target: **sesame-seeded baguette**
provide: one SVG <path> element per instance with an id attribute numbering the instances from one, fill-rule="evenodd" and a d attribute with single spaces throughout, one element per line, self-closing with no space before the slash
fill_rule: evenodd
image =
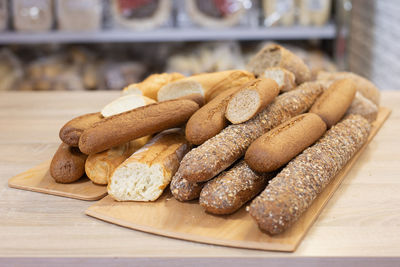
<path id="1" fill-rule="evenodd" d="M 244 160 L 241 160 L 230 169 L 227 171 L 222 173 L 215 178 L 207 182 L 201 191 L 199 201 L 200 205 L 204 207 L 207 212 L 215 214 L 230 214 L 236 211 L 260 192 L 264 189 L 267 184 L 268 180 L 272 178 L 276 173 L 257 173 L 251 170 Z"/>
<path id="2" fill-rule="evenodd" d="M 350 115 L 350 116 L 334 126 L 314 145 L 307 149 L 301 154 L 294 159 L 273 179 L 269 183 L 265 190 L 257 197 L 252 202 L 249 209 L 250 214 L 258 224 L 259 228 L 271 234 L 278 234 L 282 232 L 292 225 L 307 209 L 316 197 L 345 165 L 348 161 L 362 146 L 367 140 L 371 127 L 370 123 L 364 118 L 358 115 Z"/>
<path id="3" fill-rule="evenodd" d="M 357 114 L 362 116 L 368 120 L 371 123 L 376 120 L 378 113 L 378 107 L 371 101 L 367 98 L 363 96 L 360 92 L 357 92 L 354 99 L 346 113 L 345 116 L 352 114 Z"/>
<path id="4" fill-rule="evenodd" d="M 311 78 L 311 73 L 309 69 L 302 59 L 288 50 L 279 45 L 275 44 L 269 44 L 262 48 L 250 61 L 246 67 L 247 70 L 253 73 L 258 77 L 262 77 L 266 69 L 270 67 L 280 67 L 286 69 L 291 72 L 295 75 L 295 80 L 297 84 L 301 84 L 310 80 Z"/>
<path id="5" fill-rule="evenodd" d="M 177 172 L 172 178 L 170 185 L 170 189 L 175 199 L 179 200 L 180 201 L 187 201 L 191 200 L 196 199 L 198 198 L 203 187 L 205 183 L 192 183 L 182 177 L 180 173 Z"/>
<path id="6" fill-rule="evenodd" d="M 276 99 L 255 117 L 247 122 L 240 124 L 228 126 L 217 135 L 207 141 L 198 147 L 190 151 L 183 159 L 179 168 L 178 172 L 182 177 L 190 182 L 203 182 L 210 179 L 231 165 L 244 154 L 246 150 L 252 142 L 264 133 L 275 127 L 285 121 L 295 116 L 308 110 L 322 91 L 322 87 L 318 84 L 312 82 L 303 84 L 297 89 L 281 95 L 275 98 Z"/>

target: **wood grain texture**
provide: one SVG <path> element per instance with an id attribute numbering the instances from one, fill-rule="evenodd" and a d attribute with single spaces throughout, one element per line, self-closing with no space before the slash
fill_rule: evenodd
<path id="1" fill-rule="evenodd" d="M 92 259 L 95 263 L 115 259 L 124 259 L 128 263 L 140 265 L 168 266 L 168 260 L 176 259 L 177 265 L 194 266 L 210 263 L 246 266 L 260 265 L 299 266 L 319 266 L 335 262 L 337 266 L 343 266 L 348 263 L 362 262 L 358 266 L 367 266 L 379 262 L 380 266 L 388 259 L 393 263 L 400 260 L 400 181 L 399 177 L 400 139 L 397 133 L 400 132 L 400 91 L 382 91 L 382 105 L 392 109 L 392 114 L 376 136 L 367 147 L 323 210 L 295 252 L 287 253 L 224 247 L 179 240 L 145 233 L 110 224 L 85 215 L 84 211 L 94 203 L 9 188 L 7 184 L 8 179 L 51 158 L 59 145 L 58 132 L 61 126 L 72 117 L 99 110 L 106 104 L 119 96 L 121 92 L 107 91 L 96 92 L 16 92 L 0 93 L 0 257 L 22 257 L 30 263 L 37 263 L 40 259 L 50 265 L 65 263 L 69 260 L 82 263 L 84 259 Z M 9 260 L 7 266 L 16 261 Z"/>

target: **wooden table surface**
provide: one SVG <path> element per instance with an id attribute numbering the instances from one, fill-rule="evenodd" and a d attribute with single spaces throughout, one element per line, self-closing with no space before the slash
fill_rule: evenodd
<path id="1" fill-rule="evenodd" d="M 94 203 L 8 188 L 7 183 L 9 178 L 51 158 L 59 143 L 58 132 L 61 126 L 72 117 L 85 113 L 98 111 L 101 107 L 118 96 L 119 92 L 18 92 L 0 93 L 0 264 L 12 262 L 26 264 L 35 261 L 39 263 L 72 263 L 76 264 L 103 263 L 126 263 L 131 262 L 161 266 L 169 263 L 177 265 L 194 266 L 207 263 L 213 263 L 221 265 L 268 264 L 310 266 L 317 266 L 323 262 L 329 265 L 340 265 L 342 261 L 348 261 L 357 266 L 365 266 L 365 259 L 368 258 L 368 263 L 383 266 L 399 264 L 400 244 L 400 91 L 382 91 L 382 105 L 391 108 L 393 112 L 380 131 L 357 162 L 296 251 L 292 253 L 283 253 L 231 248 L 196 243 L 167 238 L 136 231 L 103 222 L 84 215 L 84 210 Z"/>

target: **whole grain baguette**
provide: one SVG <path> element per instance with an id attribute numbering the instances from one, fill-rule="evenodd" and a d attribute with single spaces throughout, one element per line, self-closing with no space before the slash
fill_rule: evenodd
<path id="1" fill-rule="evenodd" d="M 108 192 L 115 200 L 122 201 L 154 201 L 159 197 L 170 182 L 172 177 L 178 168 L 180 160 L 190 148 L 189 143 L 185 140 L 183 131 L 180 129 L 171 129 L 160 133 L 151 140 L 142 148 L 137 151 L 119 166 L 112 174 L 108 188 Z"/>
<path id="2" fill-rule="evenodd" d="M 66 144 L 71 146 L 78 147 L 80 137 L 83 131 L 89 128 L 96 123 L 104 119 L 100 112 L 96 113 L 92 113 L 83 115 L 75 118 L 66 123 L 60 130 L 59 135 L 60 139 Z"/>
<path id="3" fill-rule="evenodd" d="M 313 106 L 311 107 L 310 112 L 319 115 L 323 119 L 329 129 L 331 127 L 335 124 L 343 117 L 347 110 L 350 106 L 355 96 L 356 90 L 354 82 L 350 79 L 336 80 L 315 102 Z"/>
<path id="4" fill-rule="evenodd" d="M 286 69 L 279 67 L 270 67 L 265 70 L 262 75 L 258 76 L 261 78 L 268 78 L 272 79 L 277 82 L 280 91 L 283 92 L 287 92 L 292 90 L 296 88 L 295 77 L 295 75 L 291 72 Z"/>
<path id="5" fill-rule="evenodd" d="M 325 133 L 327 127 L 323 120 L 318 115 L 311 113 L 306 113 L 297 116 L 283 123 L 261 136 L 253 142 L 247 150 L 245 156 L 245 160 L 252 170 L 259 172 L 271 172 L 280 168 L 305 149 L 311 145 Z"/>
<path id="6" fill-rule="evenodd" d="M 264 133 L 270 130 L 285 121 L 308 110 L 322 91 L 322 87 L 318 84 L 311 82 L 303 84 L 297 89 L 281 95 L 275 98 L 276 99 L 255 117 L 247 122 L 240 124 L 228 126 L 217 135 L 207 141 L 198 147 L 191 150 L 183 159 L 177 173 L 190 182 L 194 183 L 207 181 L 231 165 L 244 154 L 246 150 L 252 142 Z"/>
<path id="7" fill-rule="evenodd" d="M 79 141 L 79 147 L 82 152 L 86 154 L 90 154 L 97 153 L 116 146 L 126 143 L 131 140 L 156 133 L 170 128 L 177 127 L 185 123 L 195 111 L 199 108 L 198 104 L 190 100 L 171 100 L 145 106 L 113 116 L 104 119 L 83 132 Z"/>
<path id="8" fill-rule="evenodd" d="M 378 113 L 379 110 L 377 106 L 371 101 L 365 97 L 359 92 L 357 92 L 352 103 L 351 104 L 345 115 L 346 116 L 352 114 L 357 114 L 362 116 L 368 120 L 371 123 L 376 120 Z"/>
<path id="9" fill-rule="evenodd" d="M 371 127 L 368 121 L 359 115 L 350 115 L 350 116 L 334 126 L 315 144 L 306 150 L 294 159 L 273 179 L 269 183 L 265 190 L 257 197 L 252 202 L 249 209 L 250 214 L 258 224 L 259 228 L 271 234 L 279 234 L 291 226 L 307 209 L 318 195 L 330 182 L 349 160 L 362 146 L 367 140 Z"/>
<path id="10" fill-rule="evenodd" d="M 172 178 L 170 186 L 171 193 L 173 194 L 174 198 L 180 201 L 187 201 L 191 200 L 196 199 L 198 198 L 203 187 L 205 183 L 193 183 L 183 178 L 179 172 L 176 172 L 174 176 Z"/>
<path id="11" fill-rule="evenodd" d="M 57 183 L 71 183 L 76 181 L 80 178 L 85 174 L 85 163 L 87 156 L 79 151 L 78 147 L 72 147 L 62 142 L 52 159 L 50 166 L 50 174 Z"/>
<path id="12" fill-rule="evenodd" d="M 262 77 L 267 68 L 274 67 L 280 67 L 286 69 L 294 74 L 296 79 L 296 84 L 301 84 L 310 80 L 311 78 L 311 73 L 309 69 L 302 59 L 294 54 L 288 50 L 279 45 L 275 44 L 269 44 L 264 47 L 251 59 L 246 67 L 247 70 L 253 73 L 258 77 Z"/>
<path id="13" fill-rule="evenodd" d="M 272 102 L 274 98 L 278 95 L 279 91 L 278 84 L 274 80 L 270 79 L 265 79 L 263 78 L 250 81 L 244 85 L 230 98 L 225 111 L 225 116 L 231 123 L 236 124 L 242 123 L 252 118 Z"/>
<path id="14" fill-rule="evenodd" d="M 239 87 L 235 87 L 227 90 L 223 92 L 209 102 L 194 113 L 187 122 L 185 131 L 186 139 L 193 144 L 199 145 L 217 134 L 227 126 L 228 122 L 225 117 L 225 113 L 226 107 L 228 103 L 231 98 L 239 89 Z"/>
<path id="15" fill-rule="evenodd" d="M 362 94 L 362 95 L 370 100 L 379 107 L 380 101 L 380 93 L 378 88 L 371 82 L 363 77 L 351 72 L 332 72 L 320 71 L 317 76 L 317 80 L 323 80 L 334 81 L 342 79 L 352 79 L 356 86 L 356 90 Z"/>
<path id="16" fill-rule="evenodd" d="M 199 201 L 200 205 L 204 207 L 207 212 L 215 214 L 229 214 L 233 213 L 254 197 L 266 187 L 267 183 L 274 175 L 274 173 L 257 173 L 250 169 L 244 160 L 241 160 L 230 169 L 220 174 L 215 178 L 207 182 L 201 191 Z"/>

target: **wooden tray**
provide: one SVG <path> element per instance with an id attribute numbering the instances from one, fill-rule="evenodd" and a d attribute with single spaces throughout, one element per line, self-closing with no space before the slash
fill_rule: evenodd
<path id="1" fill-rule="evenodd" d="M 98 200 L 107 195 L 107 191 L 106 186 L 94 185 L 87 177 L 79 179 L 78 181 L 68 184 L 62 184 L 56 183 L 49 173 L 49 168 L 51 160 L 49 160 L 27 171 L 17 175 L 10 179 L 8 182 L 9 187 L 26 190 L 49 194 L 66 197 L 89 201 Z"/>
<path id="2" fill-rule="evenodd" d="M 232 215 L 226 216 L 216 216 L 205 213 L 202 207 L 195 201 L 183 203 L 175 200 L 169 191 L 163 194 L 161 198 L 155 202 L 148 203 L 136 202 L 116 202 L 109 195 L 86 210 L 87 215 L 112 223 L 133 229 L 164 236 L 210 244 L 265 250 L 286 251 L 294 251 L 297 247 L 326 204 L 338 187 L 352 166 L 389 116 L 391 111 L 387 108 L 382 107 L 379 112 L 377 120 L 374 124 L 367 142 L 354 156 L 325 189 L 298 221 L 287 231 L 279 235 L 271 236 L 260 231 L 253 219 L 249 216 L 244 207 Z"/>

